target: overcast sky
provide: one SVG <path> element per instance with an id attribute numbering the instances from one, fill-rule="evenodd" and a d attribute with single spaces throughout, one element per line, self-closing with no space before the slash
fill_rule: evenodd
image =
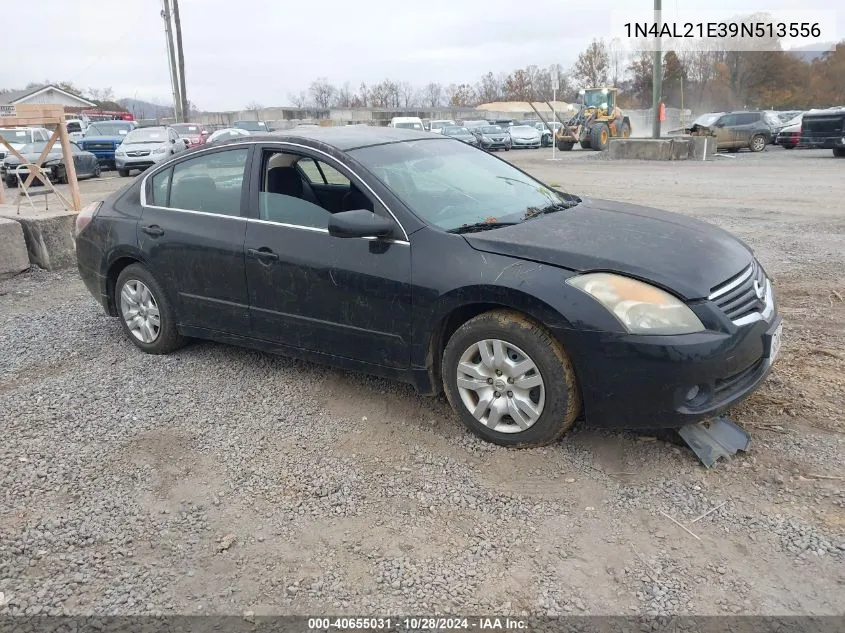
<path id="1" fill-rule="evenodd" d="M 425 0 L 418 2 L 355 0 L 180 0 L 188 96 L 199 108 L 209 110 L 240 109 L 253 100 L 266 106 L 289 104 L 288 95 L 306 89 L 313 79 L 323 75 L 336 84 L 374 83 L 386 78 L 422 85 L 430 81 L 444 83 L 476 82 L 485 71 L 502 72 L 532 64 L 544 67 L 557 62 L 568 68 L 593 37 L 611 38 L 615 34 L 608 11 L 631 13 L 634 3 L 627 0 L 606 0 L 598 12 L 576 8 L 586 4 L 569 0 L 533 0 L 525 3 L 497 0 Z M 170 91 L 161 0 L 36 0 L 19 19 L 3 18 L 20 24 L 4 31 L 2 48 L 6 53 L 0 80 L 5 88 L 21 88 L 31 81 L 67 80 L 84 89 L 112 87 L 117 97 L 132 97 L 169 104 Z M 704 5 L 709 10 L 742 8 L 742 12 L 789 9 L 798 3 L 786 0 L 663 0 L 664 10 L 683 13 Z M 838 24 L 823 24 L 825 40 L 845 37 L 845 11 L 839 11 Z M 797 17 L 806 20 L 809 9 L 828 10 L 832 3 L 812 0 L 802 2 Z M 636 19 L 650 20 L 652 0 L 642 0 L 642 13 Z M 29 53 L 10 55 L 17 49 Z"/>

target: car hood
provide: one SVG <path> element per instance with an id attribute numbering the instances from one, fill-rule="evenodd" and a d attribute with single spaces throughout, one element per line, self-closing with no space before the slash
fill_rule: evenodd
<path id="1" fill-rule="evenodd" d="M 116 135 L 118 136 L 85 136 L 79 141 L 84 142 L 114 142 L 119 144 L 123 142 L 125 136 Z"/>
<path id="2" fill-rule="evenodd" d="M 62 158 L 62 154 L 60 150 L 58 151 L 51 151 L 44 160 L 45 163 L 51 161 Z M 9 165 L 16 165 L 22 162 L 13 154 L 8 154 L 4 160 L 5 163 Z M 25 153 L 21 155 L 28 160 L 26 161 L 33 164 L 39 157 L 41 153 Z"/>
<path id="3" fill-rule="evenodd" d="M 144 142 L 128 143 L 124 142 L 120 147 L 127 152 L 132 151 L 141 151 L 148 150 L 152 151 L 167 144 L 163 141 L 159 141 L 157 142 Z"/>
<path id="4" fill-rule="evenodd" d="M 545 263 L 577 271 L 608 271 L 621 273 L 653 283 L 690 300 L 707 297 L 713 288 L 737 274 L 751 263 L 753 255 L 751 249 L 736 237 L 714 225 L 678 214 L 642 206 L 599 199 L 582 198 L 582 202 L 573 208 L 556 212 L 511 226 L 463 235 L 468 243 L 477 250 Z"/>

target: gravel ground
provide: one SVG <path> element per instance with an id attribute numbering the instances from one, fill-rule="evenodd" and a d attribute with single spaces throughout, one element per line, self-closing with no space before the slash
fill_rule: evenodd
<path id="1" fill-rule="evenodd" d="M 574 191 L 671 208 L 722 224 L 753 244 L 776 279 L 787 325 L 782 358 L 767 385 L 734 414 L 754 435 L 752 450 L 705 470 L 687 449 L 647 437 L 577 428 L 554 447 L 517 451 L 487 445 L 464 431 L 443 400 L 423 398 L 400 384 L 216 344 L 196 343 L 168 357 L 144 356 L 124 337 L 117 321 L 104 316 L 74 272 L 28 272 L 0 285 L 0 614 L 307 613 L 687 614 L 842 614 L 845 577 L 845 478 L 843 254 L 840 165 L 820 152 L 771 150 L 700 164 L 608 163 L 592 152 L 572 152 L 554 164 L 538 151 L 509 152 L 508 159 Z"/>

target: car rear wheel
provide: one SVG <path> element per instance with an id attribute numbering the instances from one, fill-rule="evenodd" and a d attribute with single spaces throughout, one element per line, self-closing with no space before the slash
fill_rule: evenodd
<path id="1" fill-rule="evenodd" d="M 184 342 L 183 337 L 179 334 L 174 313 L 161 286 L 149 270 L 141 264 L 132 264 L 124 269 L 118 277 L 115 287 L 116 303 L 123 327 L 132 342 L 143 351 L 152 354 L 166 354 L 182 346 Z"/>
<path id="2" fill-rule="evenodd" d="M 477 316 L 460 327 L 450 339 L 444 351 L 442 365 L 444 387 L 448 400 L 463 422 L 473 433 L 490 442 L 505 446 L 524 447 L 545 445 L 557 440 L 573 426 L 580 409 L 581 402 L 572 364 L 562 347 L 546 329 L 517 312 L 508 310 L 495 310 Z"/>
<path id="3" fill-rule="evenodd" d="M 101 174 L 101 165 L 97 164 L 94 169 L 92 176 L 95 178 L 100 178 Z"/>
<path id="4" fill-rule="evenodd" d="M 833 156 L 837 158 L 845 158 L 845 148 L 833 148 Z"/>
<path id="5" fill-rule="evenodd" d="M 130 173 L 128 169 L 119 169 L 118 172 L 119 176 L 122 177 L 128 177 Z"/>
<path id="6" fill-rule="evenodd" d="M 749 145 L 749 149 L 753 152 L 759 152 L 764 150 L 766 145 L 766 140 L 764 136 L 760 135 L 754 135 L 751 139 Z"/>

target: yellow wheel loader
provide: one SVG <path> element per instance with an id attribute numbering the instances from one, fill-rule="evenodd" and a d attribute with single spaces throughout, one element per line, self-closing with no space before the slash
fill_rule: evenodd
<path id="1" fill-rule="evenodd" d="M 617 107 L 617 88 L 593 88 L 580 91 L 584 101 L 576 107 L 571 105 L 570 117 L 568 121 L 563 120 L 560 115 L 556 115 L 562 127 L 555 133 L 555 143 L 560 151 L 569 151 L 579 142 L 582 148 L 602 151 L 606 149 L 611 138 L 629 138 L 631 134 L 631 126 L 629 118 Z"/>

